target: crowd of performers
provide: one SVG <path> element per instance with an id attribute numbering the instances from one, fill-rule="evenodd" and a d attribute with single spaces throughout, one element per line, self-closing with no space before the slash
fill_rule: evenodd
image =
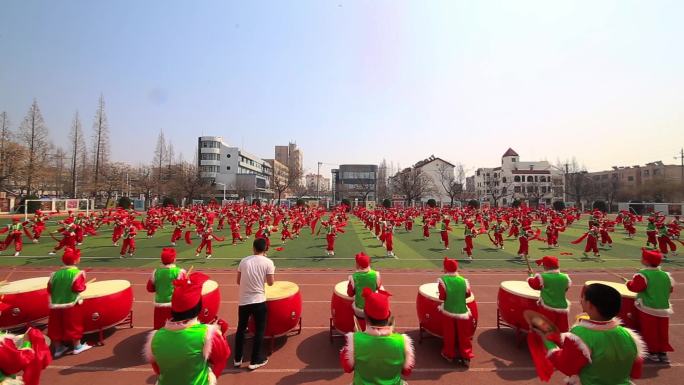
<path id="1" fill-rule="evenodd" d="M 226 241 L 214 233 L 230 228 L 233 245 L 252 238 L 265 242 L 267 251 L 272 234 L 280 234 L 281 244 L 297 238 L 306 227 L 313 234 L 325 233 L 327 255 L 334 255 L 336 235 L 345 231 L 350 215 L 356 216 L 387 250 L 387 256 L 395 256 L 393 237 L 398 228 L 410 233 L 416 220 L 421 222 L 424 240 L 428 241 L 437 227 L 445 250 L 449 248 L 451 225 L 464 223 L 463 255 L 473 259 L 473 238 L 486 235 L 495 247 L 503 249 L 508 237 L 518 238 L 518 257 L 527 259 L 530 240 L 545 241 L 550 249 L 558 247 L 558 235 L 584 215 L 588 216 L 587 232 L 573 243 L 585 242 L 585 253 L 598 254 L 598 247 L 612 247 L 611 233 L 621 225 L 630 238 L 636 236 L 635 224 L 644 218 L 625 211 L 612 220 L 597 211 L 587 214 L 571 209 L 558 212 L 552 210 L 498 209 L 483 211 L 467 208 L 445 209 L 374 209 L 356 208 L 350 212 L 343 206 L 329 212 L 319 208 L 231 205 L 223 207 L 195 206 L 186 209 L 152 208 L 142 215 L 133 211 L 113 210 L 95 212 L 88 215 L 71 213 L 59 221 L 59 230 L 48 233 L 57 242 L 52 253 L 61 252 L 64 266 L 51 275 L 48 285 L 50 304 L 47 338 L 37 329 L 29 329 L 24 335 L 0 334 L 0 382 L 23 371 L 24 384 L 38 384 L 41 371 L 55 358 L 67 353 L 79 354 L 92 348 L 82 340 L 83 327 L 79 309 L 79 295 L 87 288 L 86 273 L 77 267 L 81 256 L 78 247 L 105 225 L 112 226 L 112 245 L 121 245 L 120 257 L 135 254 L 137 234 L 153 237 L 164 226 L 172 226 L 171 246 L 182 240 L 191 245 L 194 236 L 200 240 L 195 253 L 212 257 L 212 241 Z M 585 314 L 571 327 L 568 319 L 569 303 L 566 293 L 571 284 L 570 276 L 561 272 L 558 258 L 549 255 L 535 261 L 544 270 L 534 274 L 530 268 L 529 287 L 540 291 L 538 311 L 557 328 L 550 331 L 539 330 L 527 340 L 540 377 L 548 378 L 555 369 L 586 384 L 623 383 L 640 376 L 643 359 L 668 363 L 667 353 L 674 350 L 669 342 L 670 295 L 674 287 L 672 277 L 661 269 L 662 260 L 675 252 L 680 230 L 679 217 L 667 222 L 664 216 L 653 214 L 647 218 L 647 246 L 642 253 L 642 268 L 625 285 L 636 294 L 635 330 L 622 327 L 616 317 L 620 308 L 620 294 L 609 286 L 594 283 L 584 289 L 580 303 Z M 197 321 L 202 283 L 209 279 L 206 275 L 187 271 L 176 265 L 176 249 L 166 248 L 161 251 L 161 266 L 152 273 L 146 289 L 155 295 L 154 332 L 146 346 L 146 353 L 162 385 L 187 383 L 208 384 L 221 374 L 231 353 L 226 341 L 228 325 L 222 321 L 207 325 Z M 357 322 L 357 331 L 348 334 L 339 358 L 344 371 L 353 373 L 355 384 L 380 383 L 398 384 L 414 370 L 415 362 L 412 341 L 408 336 L 395 332 L 390 303 L 391 293 L 383 286 L 379 271 L 371 269 L 371 257 L 360 252 L 355 258 L 355 271 L 349 276 L 347 288 Z M 476 322 L 465 300 L 473 293 L 468 280 L 460 274 L 457 260 L 444 258 L 442 275 L 437 276 L 441 311 L 444 315 L 442 355 L 446 360 L 468 366 L 474 357 L 473 336 Z M 1 231 L 9 233 L 2 247 L 15 246 L 15 252 L 21 252 L 23 235 L 38 243 L 50 215 L 38 211 L 31 220 L 23 222 L 16 218 Z M 0 298 L 0 312 L 7 310 Z"/>

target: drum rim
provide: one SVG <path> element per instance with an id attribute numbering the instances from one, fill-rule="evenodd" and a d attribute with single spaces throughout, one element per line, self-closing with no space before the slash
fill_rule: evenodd
<path id="1" fill-rule="evenodd" d="M 437 285 L 437 283 L 433 282 L 429 282 L 427 283 L 421 284 L 418 289 L 418 293 L 425 298 L 436 302 L 442 303 L 444 302 L 438 298 L 440 297 L 432 297 L 427 295 L 420 289 L 424 286 L 429 285 Z M 471 294 L 470 296 L 466 298 L 466 304 L 472 303 L 476 301 L 475 295 L 471 290 Z"/>
<path id="2" fill-rule="evenodd" d="M 48 277 L 37 277 L 22 279 L 10 282 L 5 285 L 0 286 L 0 295 L 14 295 L 21 294 L 30 293 L 42 290 L 47 290 L 47 285 L 51 277 L 47 276 Z M 6 291 L 2 290 L 18 282 L 26 281 L 31 280 L 42 280 L 43 278 L 45 281 L 43 287 L 39 287 L 32 289 L 28 291 Z"/>
<path id="3" fill-rule="evenodd" d="M 348 281 L 341 281 L 336 284 L 335 285 L 333 289 L 333 294 L 343 299 L 354 301 L 354 297 L 349 297 L 351 296 L 346 295 L 346 293 L 341 293 L 337 291 L 337 286 L 347 283 L 348 285 Z"/>
<path id="4" fill-rule="evenodd" d="M 106 280 L 104 281 L 97 281 L 90 284 L 91 285 L 96 285 L 98 286 L 103 283 L 107 282 L 118 281 L 122 281 L 128 283 L 128 287 L 126 287 L 121 290 L 113 292 L 102 294 L 103 295 L 94 296 L 86 294 L 88 290 L 88 288 L 80 294 L 81 299 L 84 300 L 94 299 L 101 298 L 111 295 L 118 294 L 130 290 L 132 293 L 132 286 L 130 281 L 124 280 Z"/>
<path id="5" fill-rule="evenodd" d="M 295 286 L 297 290 L 293 293 L 288 295 L 282 295 L 274 297 L 268 297 L 265 290 L 264 294 L 266 297 L 266 302 L 273 301 L 281 300 L 282 299 L 292 298 L 301 293 L 299 286 L 295 283 L 290 281 L 276 281 L 272 287 L 274 286 L 278 283 L 286 283 L 291 284 Z"/>
<path id="6" fill-rule="evenodd" d="M 593 280 L 589 280 L 584 283 L 583 287 L 585 287 L 589 284 L 594 283 L 607 284 L 605 283 L 612 284 L 612 285 L 607 285 L 608 286 L 615 287 L 611 286 L 613 285 L 618 285 L 625 290 L 618 290 L 622 298 L 636 299 L 636 297 L 637 293 L 632 292 L 628 290 L 626 284 L 618 282 L 610 281 Z"/>
<path id="7" fill-rule="evenodd" d="M 528 299 L 539 300 L 540 296 L 540 292 L 531 288 L 528 288 L 532 291 L 536 292 L 537 296 L 533 296 L 525 293 L 520 293 L 511 291 L 506 288 L 503 284 L 509 282 L 515 282 L 528 284 L 525 281 L 507 280 L 509 281 L 502 281 L 500 285 L 500 289 L 505 291 L 510 294 L 516 295 L 516 296 Z"/>

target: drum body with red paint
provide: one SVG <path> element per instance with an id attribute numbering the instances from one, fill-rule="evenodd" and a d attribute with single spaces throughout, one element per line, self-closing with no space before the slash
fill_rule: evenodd
<path id="1" fill-rule="evenodd" d="M 209 280 L 203 284 L 202 293 L 202 309 L 198 317 L 199 321 L 203 323 L 210 323 L 216 320 L 220 305 L 221 297 L 219 287 L 217 281 Z"/>
<path id="2" fill-rule="evenodd" d="M 80 295 L 83 300 L 82 307 L 82 312 L 84 319 L 84 334 L 92 333 L 107 329 L 115 326 L 126 320 L 132 310 L 133 300 L 133 292 L 129 281 L 123 280 L 108 280 L 95 282 L 88 284 L 85 291 Z"/>
<path id="3" fill-rule="evenodd" d="M 523 311 L 528 310 L 538 311 L 539 291 L 532 289 L 526 281 L 503 281 L 500 286 L 497 299 L 499 314 L 500 319 L 510 326 L 517 329 L 524 330 L 529 330 L 529 325 L 523 316 Z"/>
<path id="4" fill-rule="evenodd" d="M 267 311 L 267 320 L 265 332 L 265 337 L 277 337 L 285 335 L 297 327 L 300 321 L 302 309 L 302 297 L 298 285 L 292 282 L 284 281 L 276 281 L 273 286 L 266 286 L 265 288 Z M 248 330 L 253 334 L 255 330 L 253 321 L 251 318 L 248 325 Z"/>
<path id="5" fill-rule="evenodd" d="M 630 291 L 625 284 L 621 283 L 606 281 L 586 281 L 582 289 L 582 296 L 586 287 L 587 286 L 594 283 L 603 284 L 614 288 L 621 294 L 621 307 L 617 317 L 621 319 L 624 326 L 632 329 L 637 330 L 635 301 L 636 297 L 636 293 Z"/>
<path id="6" fill-rule="evenodd" d="M 416 300 L 416 304 L 417 314 L 421 327 L 433 335 L 441 337 L 442 335 L 443 320 L 445 316 L 439 309 L 443 301 L 439 299 L 438 283 L 428 283 L 420 286 Z M 466 300 L 466 304 L 475 320 L 475 326 L 479 318 L 477 303 L 472 293 Z M 474 327 L 473 332 L 476 331 Z"/>
<path id="7" fill-rule="evenodd" d="M 49 296 L 47 288 L 49 277 L 39 277 L 9 282 L 5 286 L 0 286 L 0 297 L 2 297 L 2 302 L 10 305 L 9 309 L 3 311 L 0 317 L 0 329 L 16 329 L 22 327 L 27 323 L 39 321 L 48 317 L 49 311 Z"/>
<path id="8" fill-rule="evenodd" d="M 355 331 L 354 313 L 353 306 L 354 299 L 346 295 L 347 289 L 348 281 L 343 281 L 335 285 L 331 301 L 331 316 L 333 320 L 333 325 L 336 330 L 342 333 L 347 333 Z"/>

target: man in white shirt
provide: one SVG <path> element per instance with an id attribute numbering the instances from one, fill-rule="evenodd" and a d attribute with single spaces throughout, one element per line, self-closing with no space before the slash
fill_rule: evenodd
<path id="1" fill-rule="evenodd" d="M 271 287 L 274 283 L 275 266 L 272 260 L 265 256 L 267 246 L 266 239 L 258 238 L 253 241 L 253 255 L 243 258 L 238 266 L 237 283 L 239 287 L 239 305 L 238 309 L 239 315 L 235 343 L 234 366 L 239 368 L 242 364 L 244 338 L 249 318 L 253 316 L 256 328 L 250 365 L 248 369 L 253 370 L 265 365 L 269 361 L 262 355 L 261 346 L 264 338 L 267 316 L 267 311 L 265 289 L 265 282 Z"/>

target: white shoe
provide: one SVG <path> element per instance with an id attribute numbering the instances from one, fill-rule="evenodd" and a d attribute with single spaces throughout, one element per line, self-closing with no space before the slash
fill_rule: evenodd
<path id="1" fill-rule="evenodd" d="M 237 368 L 241 367 L 242 363 L 242 360 L 238 361 L 234 361 L 233 366 L 235 367 L 233 368 Z"/>
<path id="2" fill-rule="evenodd" d="M 38 243 L 38 239 L 33 239 L 32 242 L 34 243 Z"/>
<path id="3" fill-rule="evenodd" d="M 66 353 L 68 349 L 67 347 L 62 345 L 61 348 L 56 349 L 53 355 L 53 358 L 58 358 L 65 354 Z"/>
<path id="4" fill-rule="evenodd" d="M 172 247 L 173 246 L 176 246 L 176 243 L 175 242 L 171 242 Z"/>
<path id="5" fill-rule="evenodd" d="M 53 255 L 57 254 L 53 251 L 52 251 L 47 254 L 49 255 Z"/>
<path id="6" fill-rule="evenodd" d="M 84 343 L 74 349 L 72 353 L 73 355 L 77 355 L 92 348 L 93 347 L 87 344 L 88 343 Z"/>
<path id="7" fill-rule="evenodd" d="M 267 359 L 260 363 L 255 364 L 251 363 L 248 367 L 250 370 L 254 370 L 266 365 L 268 362 L 268 360 Z"/>
<path id="8" fill-rule="evenodd" d="M 208 259 L 212 258 L 212 255 L 210 254 L 209 253 L 206 257 L 206 259 Z"/>
<path id="9" fill-rule="evenodd" d="M 196 252 L 195 257 L 199 257 L 199 255 L 201 254 L 197 253 Z"/>
<path id="10" fill-rule="evenodd" d="M 468 260 L 471 261 L 473 260 L 473 257 L 472 256 L 468 256 Z"/>
<path id="11" fill-rule="evenodd" d="M 82 245 L 82 243 L 77 243 L 78 246 Z"/>
<path id="12" fill-rule="evenodd" d="M 20 252 L 15 252 L 14 255 L 16 257 L 18 257 L 20 254 Z"/>
<path id="13" fill-rule="evenodd" d="M 331 256 L 334 256 L 335 255 L 334 250 L 332 253 L 331 251 Z"/>
<path id="14" fill-rule="evenodd" d="M 125 257 L 122 253 L 120 256 L 120 259 L 124 259 Z"/>

